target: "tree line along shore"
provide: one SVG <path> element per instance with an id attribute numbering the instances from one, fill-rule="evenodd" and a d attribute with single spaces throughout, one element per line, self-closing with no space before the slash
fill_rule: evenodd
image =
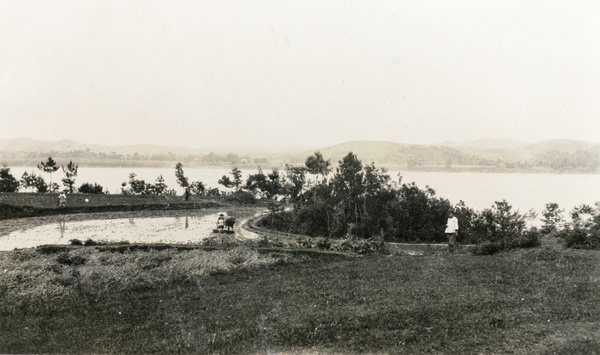
<path id="1" fill-rule="evenodd" d="M 522 214 L 514 210 L 508 201 L 497 201 L 490 207 L 477 212 L 462 202 L 453 205 L 430 187 L 423 189 L 412 183 L 403 183 L 401 175 L 396 182 L 389 176 L 386 169 L 362 163 L 354 153 L 350 152 L 335 167 L 318 151 L 306 158 L 303 165 L 287 165 L 283 171 L 275 170 L 265 174 L 260 168 L 244 181 L 240 170 L 236 168 L 219 179 L 220 188 L 207 188 L 202 181 L 190 181 L 185 174 L 183 164 L 178 162 L 173 169 L 177 183 L 184 191 L 183 196 L 178 196 L 175 190 L 166 185 L 161 174 L 153 184 L 137 178 L 136 174 L 131 173 L 128 182 L 123 183 L 120 193 L 113 198 L 104 195 L 102 185 L 85 183 L 76 188 L 78 165 L 71 161 L 61 169 L 51 156 L 37 166 L 40 171 L 48 174 L 49 181 L 33 173 L 24 173 L 20 180 L 12 176 L 8 167 L 0 169 L 0 191 L 15 193 L 20 187 L 36 192 L 31 194 L 3 196 L 4 216 L 33 215 L 57 211 L 51 208 L 44 212 L 45 207 L 55 206 L 47 193 L 61 189 L 51 176 L 60 169 L 63 173 L 62 190 L 70 195 L 68 209 L 81 212 L 99 210 L 116 202 L 118 196 L 132 197 L 123 206 L 143 205 L 150 209 L 167 205 L 171 208 L 191 208 L 191 201 L 196 206 L 202 201 L 214 203 L 215 199 L 225 202 L 250 203 L 261 201 L 270 205 L 270 218 L 263 220 L 263 227 L 276 230 L 319 237 L 354 240 L 363 244 L 365 240 L 392 242 L 419 243 L 444 243 L 446 237 L 443 231 L 449 211 L 453 212 L 460 222 L 459 242 L 479 245 L 482 253 L 494 253 L 508 248 L 531 247 L 539 245 L 540 238 L 546 233 L 557 233 L 575 246 L 593 248 L 598 246 L 598 218 L 599 206 L 580 205 L 569 212 L 571 218 L 568 224 L 562 209 L 555 203 L 549 202 L 542 214 L 543 228 L 528 226 L 528 221 L 537 218 L 537 213 L 532 211 Z M 284 211 L 281 204 L 290 204 L 294 207 Z M 153 196 L 157 202 L 147 203 Z M 140 202 L 138 198 L 145 198 L 146 202 Z"/>

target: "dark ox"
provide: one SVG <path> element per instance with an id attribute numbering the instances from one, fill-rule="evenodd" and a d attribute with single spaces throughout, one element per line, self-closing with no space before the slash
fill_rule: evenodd
<path id="1" fill-rule="evenodd" d="M 227 217 L 224 222 L 225 228 L 228 230 L 233 230 L 233 227 L 235 223 L 235 218 L 233 217 Z"/>

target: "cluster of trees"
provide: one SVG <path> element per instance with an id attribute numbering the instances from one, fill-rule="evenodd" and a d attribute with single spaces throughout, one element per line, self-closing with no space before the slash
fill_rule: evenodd
<path id="1" fill-rule="evenodd" d="M 454 211 L 461 224 L 459 239 L 464 243 L 485 243 L 481 253 L 489 253 L 508 248 L 539 245 L 539 234 L 527 226 L 527 220 L 536 217 L 533 213 L 520 214 L 505 201 L 496 202 L 492 207 L 479 212 L 469 208 L 462 201 L 454 207 L 447 199 L 436 196 L 435 190 L 429 187 L 421 188 L 414 183 L 402 183 L 401 175 L 395 182 L 384 168 L 378 168 L 373 164 L 365 165 L 351 152 L 340 160 L 336 170 L 332 171 L 330 162 L 317 152 L 307 158 L 303 167 L 286 166 L 287 173 L 278 190 L 294 203 L 294 209 L 284 212 L 275 208 L 270 217 L 263 220 L 263 226 L 288 232 L 336 238 L 347 238 L 370 239 L 377 237 L 390 242 L 419 242 L 432 243 L 446 241 L 444 231 L 449 212 Z"/>
<path id="2" fill-rule="evenodd" d="M 555 203 L 547 203 L 545 209 L 542 213 L 542 221 L 544 224 L 542 228 L 543 233 L 557 236 L 565 241 L 567 247 L 586 249 L 600 249 L 600 201 L 593 206 L 583 204 L 572 209 L 569 213 L 569 221 L 564 216 L 565 210 L 561 208 Z"/>
<path id="3" fill-rule="evenodd" d="M 121 193 L 127 195 L 175 195 L 176 193 L 173 189 L 169 189 L 167 185 L 165 184 L 163 176 L 159 175 L 156 179 L 155 183 L 153 184 L 137 178 L 137 176 L 134 172 L 129 175 L 129 182 L 123 182 L 122 185 Z"/>
<path id="4" fill-rule="evenodd" d="M 40 171 L 49 175 L 49 180 L 48 184 L 44 178 L 32 172 L 24 172 L 18 181 L 10 172 L 10 168 L 3 166 L 0 170 L 0 192 L 17 192 L 22 187 L 26 189 L 31 189 L 32 192 L 44 193 L 47 192 L 56 192 L 60 190 L 60 186 L 56 183 L 52 181 L 52 174 L 62 168 L 64 176 L 61 181 L 64 187 L 64 191 L 71 193 L 75 192 L 75 181 L 78 171 L 78 165 L 71 161 L 65 166 L 60 167 L 52 157 L 48 157 L 47 161 L 42 161 L 37 166 Z M 98 189 L 102 190 L 101 186 L 97 185 L 94 188 L 96 192 Z M 84 190 L 89 188 L 88 184 L 84 184 Z"/>

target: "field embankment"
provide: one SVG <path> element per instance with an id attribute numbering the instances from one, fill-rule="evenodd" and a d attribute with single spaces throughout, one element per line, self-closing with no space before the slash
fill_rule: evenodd
<path id="1" fill-rule="evenodd" d="M 59 215 L 83 213 L 116 212 L 122 211 L 183 210 L 200 209 L 222 206 L 226 201 L 210 198 L 199 198 L 193 197 L 186 201 L 180 196 L 132 195 L 88 194 L 68 194 L 66 207 L 58 207 L 58 194 L 54 193 L 39 194 L 35 193 L 0 193 L 0 219 Z"/>

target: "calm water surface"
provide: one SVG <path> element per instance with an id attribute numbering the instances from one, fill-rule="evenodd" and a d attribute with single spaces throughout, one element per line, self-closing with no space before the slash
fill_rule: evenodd
<path id="1" fill-rule="evenodd" d="M 235 234 L 230 235 L 213 233 L 219 213 L 209 213 L 211 214 L 170 217 L 141 218 L 139 217 L 90 220 L 73 220 L 73 215 L 45 217 L 33 217 L 46 220 L 44 224 L 31 227 L 24 225 L 20 228 L 6 234 L 0 234 L 0 251 L 12 250 L 16 248 L 30 248 L 46 244 L 70 244 L 70 240 L 77 239 L 83 242 L 87 240 L 117 242 L 126 241 L 132 243 L 163 243 L 174 244 L 199 243 L 210 236 L 250 239 L 257 237 L 254 233 L 243 231 L 239 228 L 247 218 L 238 218 L 234 227 Z M 13 219 L 1 223 L 17 223 Z"/>
<path id="2" fill-rule="evenodd" d="M 568 211 L 581 203 L 592 204 L 600 200 L 600 175 L 572 174 L 523 174 L 477 173 L 417 172 L 402 172 L 402 183 L 414 182 L 420 187 L 430 186 L 437 191 L 437 195 L 446 199 L 455 204 L 462 200 L 470 207 L 479 210 L 492 206 L 494 202 L 505 199 L 515 208 L 523 212 L 533 209 L 540 213 L 548 202 L 555 202 Z M 121 183 L 129 181 L 129 173 L 137 173 L 137 178 L 153 184 L 159 175 L 163 176 L 165 183 L 171 188 L 175 188 L 181 195 L 182 189 L 177 185 L 173 169 L 161 168 L 88 168 L 84 167 L 79 169 L 75 185 L 80 185 L 85 182 L 99 184 L 111 193 L 120 193 Z M 208 187 L 221 187 L 218 183 L 219 177 L 229 174 L 230 169 L 184 168 L 184 172 L 190 181 L 202 181 Z M 19 179 L 24 171 L 40 173 L 36 168 L 12 168 L 11 173 Z M 59 170 L 53 177 L 53 181 L 60 181 L 63 173 Z M 250 174 L 255 174 L 257 170 L 243 170 L 244 180 Z M 397 179 L 397 172 L 389 172 L 393 178 Z M 264 169 L 265 174 L 271 171 Z"/>

